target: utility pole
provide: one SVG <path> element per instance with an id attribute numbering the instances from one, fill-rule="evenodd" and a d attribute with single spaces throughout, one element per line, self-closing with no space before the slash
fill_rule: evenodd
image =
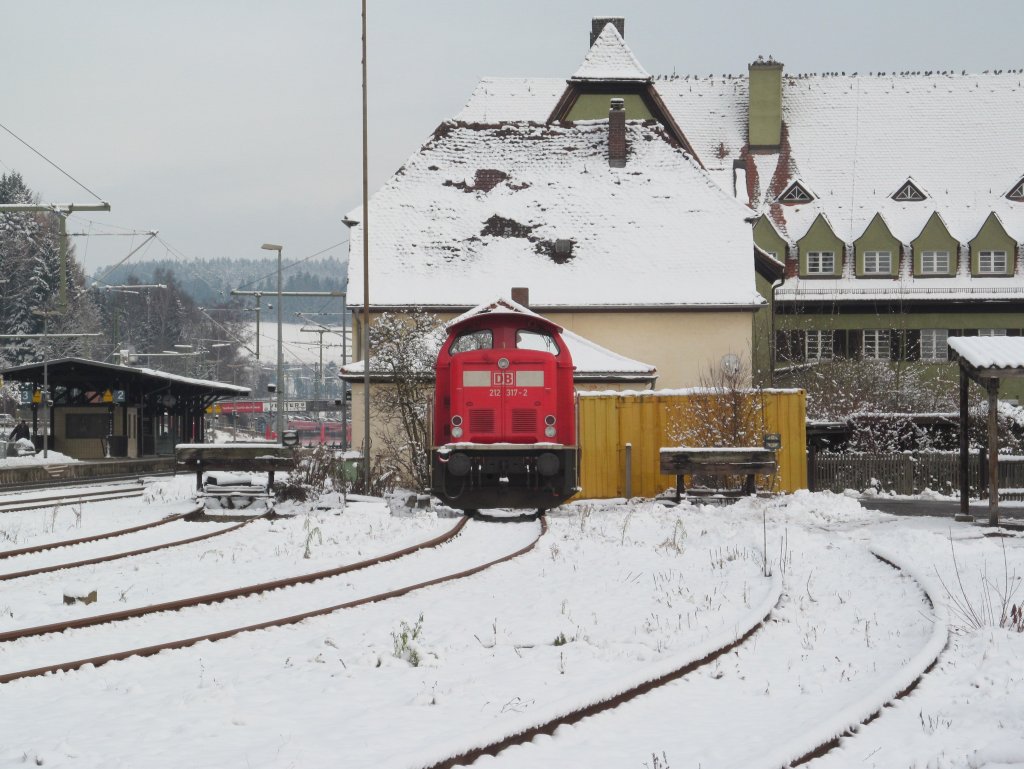
<path id="1" fill-rule="evenodd" d="M 280 325 L 281 297 L 332 297 L 345 296 L 344 292 L 337 291 L 317 292 L 293 292 L 277 291 L 272 294 L 278 297 L 278 311 L 279 315 L 278 338 L 279 359 L 282 342 Z M 248 291 L 235 289 L 229 293 L 233 296 L 255 296 L 257 300 L 257 307 L 259 307 L 259 299 L 262 295 L 270 293 L 262 291 Z M 278 381 L 278 408 L 282 409 L 285 398 L 283 381 Z M 283 430 L 283 413 L 279 413 L 277 418 L 279 439 Z M 283 379 L 279 368 L 278 380 Z M 259 337 L 257 333 L 257 351 L 259 348 Z M 257 320 L 260 313 L 257 309 Z M 276 250 L 276 244 L 274 248 L 266 250 Z"/>
<path id="2" fill-rule="evenodd" d="M 59 278 L 59 303 L 62 308 L 67 306 L 67 241 L 66 218 L 72 213 L 79 211 L 99 211 L 110 212 L 110 203 L 102 202 L 98 204 L 0 204 L 0 213 L 26 213 L 53 212 L 57 214 L 59 223 L 58 240 L 60 269 Z"/>

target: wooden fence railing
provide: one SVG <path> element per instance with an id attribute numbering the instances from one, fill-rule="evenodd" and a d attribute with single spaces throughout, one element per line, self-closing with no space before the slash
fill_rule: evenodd
<path id="1" fill-rule="evenodd" d="M 809 458 L 808 475 L 811 489 L 839 492 L 849 489 L 860 491 L 870 488 L 906 495 L 920 493 L 927 490 L 949 495 L 956 495 L 960 487 L 960 466 L 958 452 L 931 452 L 887 454 L 848 454 L 817 452 Z M 998 460 L 1000 500 L 1024 500 L 1024 456 L 1000 455 Z M 968 478 L 972 496 L 979 496 L 979 479 L 984 477 L 981 471 L 981 459 L 977 453 L 971 453 L 968 463 Z"/>

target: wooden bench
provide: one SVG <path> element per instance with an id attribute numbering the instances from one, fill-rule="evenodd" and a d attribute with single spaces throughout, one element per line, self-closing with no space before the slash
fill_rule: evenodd
<path id="1" fill-rule="evenodd" d="M 676 476 L 676 491 L 675 500 L 679 503 L 684 489 L 684 476 L 699 473 L 711 474 L 721 479 L 730 475 L 746 475 L 742 493 L 748 495 L 756 493 L 755 475 L 760 474 L 774 474 L 777 470 L 776 452 L 771 449 L 750 447 L 728 448 L 661 447 L 660 452 L 660 474 Z"/>
<path id="2" fill-rule="evenodd" d="M 191 444 L 179 444 L 175 446 L 176 465 L 182 465 L 196 472 L 196 491 L 203 491 L 203 472 L 213 471 L 268 472 L 268 493 L 272 489 L 275 471 L 292 469 L 296 465 L 292 448 L 276 443 L 257 443 Z"/>

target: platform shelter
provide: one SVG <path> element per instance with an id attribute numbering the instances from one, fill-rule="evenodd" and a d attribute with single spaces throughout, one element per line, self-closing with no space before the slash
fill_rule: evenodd
<path id="1" fill-rule="evenodd" d="M 1024 378 L 1024 337 L 996 336 L 979 337 L 949 337 L 948 344 L 951 359 L 959 362 L 960 372 L 960 513 L 956 516 L 958 520 L 973 520 L 969 507 L 968 470 L 968 428 L 969 408 L 968 387 L 972 381 L 985 389 L 987 397 L 987 432 L 989 464 L 988 493 L 989 525 L 998 526 L 998 499 L 999 495 L 998 470 L 999 451 L 998 428 L 998 405 L 1000 385 L 1004 380 Z"/>
<path id="2" fill-rule="evenodd" d="M 248 396 L 249 388 L 230 384 L 185 377 L 153 369 L 120 365 L 77 358 L 63 358 L 2 369 L 0 374 L 6 381 L 22 383 L 23 400 L 22 413 L 31 420 L 30 429 L 37 446 L 41 448 L 44 434 L 51 436 L 48 448 L 77 459 L 97 459 L 107 457 L 141 457 L 173 454 L 176 443 L 197 443 L 205 441 L 207 409 L 220 398 L 238 398 Z M 47 408 L 43 396 L 44 381 L 51 392 L 52 408 Z"/>

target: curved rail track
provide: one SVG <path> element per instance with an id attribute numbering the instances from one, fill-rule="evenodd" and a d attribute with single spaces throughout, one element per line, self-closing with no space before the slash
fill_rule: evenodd
<path id="1" fill-rule="evenodd" d="M 41 665 L 0 674 L 0 684 L 24 678 L 62 671 L 76 670 L 87 665 L 95 666 L 135 656 L 150 656 L 165 650 L 184 648 L 205 641 L 216 641 L 246 632 L 295 624 L 309 618 L 402 596 L 427 587 L 465 578 L 529 552 L 546 531 L 546 521 L 541 517 L 537 533 L 527 544 L 515 550 L 458 572 L 446 572 L 422 581 L 359 597 L 345 602 L 311 608 L 301 612 L 223 629 L 187 638 L 160 642 L 137 648 L 73 660 Z M 436 537 L 385 555 L 332 569 L 211 594 L 102 615 L 12 631 L 0 635 L 0 642 L 9 642 L 41 635 L 61 634 L 61 638 L 67 637 L 67 632 L 134 619 L 157 613 L 171 612 L 269 592 L 275 590 L 309 583 L 387 563 L 420 551 L 435 550 L 454 539 L 463 532 L 468 519 L 462 518 L 452 529 Z"/>
<path id="2" fill-rule="evenodd" d="M 485 755 L 494 756 L 511 747 L 528 743 L 540 735 L 553 735 L 559 727 L 573 724 L 638 699 L 671 682 L 701 671 L 724 655 L 745 645 L 767 625 L 783 597 L 779 581 L 754 615 L 754 621 L 736 630 L 734 637 L 709 649 L 698 650 L 691 658 L 636 685 L 612 692 L 589 703 L 533 725 L 518 732 L 422 765 L 423 769 L 449 769 L 470 764 Z M 821 721 L 818 728 L 806 731 L 799 740 L 767 752 L 760 759 L 743 765 L 760 769 L 785 769 L 806 763 L 825 754 L 856 733 L 858 729 L 876 718 L 897 700 L 908 695 L 934 666 L 947 643 L 948 630 L 945 623 L 936 618 L 930 638 L 923 649 L 909 661 L 887 690 L 868 706 L 849 707 Z M 927 606 L 933 610 L 938 603 L 927 582 L 910 573 L 924 594 Z M 871 551 L 877 559 L 896 570 L 908 573 L 895 557 Z"/>

